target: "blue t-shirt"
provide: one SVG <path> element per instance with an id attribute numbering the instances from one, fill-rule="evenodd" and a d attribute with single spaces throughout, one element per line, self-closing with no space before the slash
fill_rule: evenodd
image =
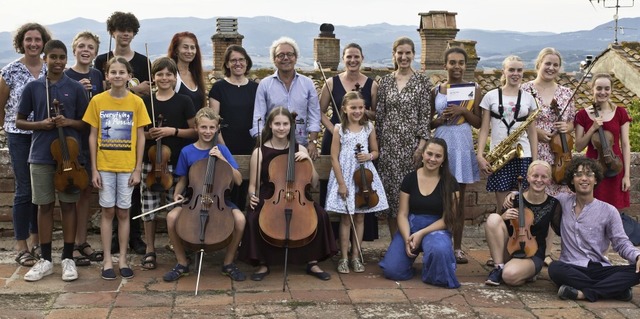
<path id="1" fill-rule="evenodd" d="M 178 161 L 177 165 L 173 173 L 178 176 L 188 176 L 189 169 L 193 164 L 199 160 L 210 157 L 209 156 L 210 149 L 201 150 L 195 147 L 195 144 L 191 144 L 186 146 L 181 150 Z M 222 144 L 218 144 L 217 146 L 224 157 L 233 169 L 237 169 L 239 167 L 228 148 Z"/>
<path id="2" fill-rule="evenodd" d="M 72 79 L 79 81 L 85 78 L 89 79 L 92 85 L 92 88 L 90 92 L 91 97 L 103 92 L 104 91 L 103 84 L 103 78 L 102 73 L 98 70 L 94 68 L 90 68 L 88 73 L 80 73 L 70 68 L 63 72 Z"/>
<path id="3" fill-rule="evenodd" d="M 49 105 L 51 109 L 47 111 L 47 97 L 45 85 L 45 76 L 39 79 L 31 82 L 26 85 L 22 94 L 17 113 L 27 116 L 33 111 L 34 116 L 33 121 L 37 122 L 56 115 L 53 102 L 55 98 L 59 103 L 60 111 L 65 117 L 70 119 L 81 120 L 87 108 L 88 102 L 84 87 L 76 81 L 63 74 L 61 78 L 55 83 L 49 83 Z M 52 142 L 59 137 L 57 128 L 50 130 L 33 130 L 32 140 L 28 162 L 35 164 L 56 164 L 50 149 Z M 81 133 L 71 127 L 63 127 L 64 136 L 69 136 L 75 138 L 78 144 L 78 149 L 80 153 L 82 148 L 81 141 Z M 85 162 L 83 158 L 78 158 L 79 162 L 83 163 Z"/>

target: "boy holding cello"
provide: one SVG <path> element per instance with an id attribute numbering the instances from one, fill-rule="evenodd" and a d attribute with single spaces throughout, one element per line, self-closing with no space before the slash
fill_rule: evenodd
<path id="1" fill-rule="evenodd" d="M 179 178 L 174 190 L 173 197 L 176 202 L 184 202 L 183 191 L 189 186 L 193 189 L 196 184 L 203 181 L 189 180 L 189 176 L 204 176 L 206 171 L 192 172 L 194 164 L 203 159 L 214 157 L 229 164 L 232 168 L 233 182 L 237 185 L 242 184 L 242 176 L 238 169 L 238 165 L 226 145 L 216 143 L 221 118 L 210 108 L 204 107 L 195 114 L 195 127 L 199 138 L 195 143 L 188 145 L 182 149 L 174 172 Z M 200 200 L 200 194 L 193 193 L 191 199 L 182 206 L 178 206 L 169 212 L 166 219 L 169 237 L 177 260 L 175 267 L 163 276 L 164 281 L 168 282 L 177 280 L 181 277 L 189 274 L 189 268 L 182 237 L 178 232 L 178 225 L 183 214 L 195 214 L 199 213 L 190 211 Z M 244 231 L 245 223 L 245 217 L 238 207 L 226 198 L 224 204 L 231 212 L 233 219 L 233 227 L 230 244 L 228 244 L 221 271 L 225 275 L 236 281 L 243 281 L 246 277 L 233 261 Z M 206 226 L 216 232 L 231 231 L 223 229 L 212 229 L 220 225 L 210 224 Z M 199 225 L 193 225 L 191 233 L 196 233 Z M 215 169 L 222 169 L 219 164 Z"/>
<path id="2" fill-rule="evenodd" d="M 184 95 L 174 93 L 174 87 L 178 70 L 176 64 L 171 58 L 163 57 L 158 59 L 152 64 L 151 73 L 157 88 L 156 93 L 143 98 L 149 116 L 153 121 L 153 126 L 145 130 L 146 145 L 142 171 L 141 196 L 143 211 L 149 211 L 160 207 L 162 196 L 170 203 L 173 199 L 173 190 L 178 178 L 174 173 L 180 150 L 197 136 L 194 126 L 195 109 L 190 98 Z M 154 245 L 156 228 L 155 214 L 150 214 L 142 217 L 144 221 L 146 252 L 142 259 L 142 267 L 146 269 L 155 269 L 157 265 Z"/>
<path id="3" fill-rule="evenodd" d="M 67 281 L 77 280 L 78 276 L 73 257 L 73 253 L 76 229 L 76 211 L 75 204 L 79 199 L 81 190 L 87 187 L 88 179 L 85 169 L 80 165 L 77 157 L 80 152 L 81 131 L 86 128 L 81 119 L 87 107 L 88 102 L 83 86 L 63 73 L 67 60 L 67 48 L 60 40 L 50 40 L 44 47 L 45 61 L 48 66 L 48 75 L 26 85 L 20 101 L 16 123 L 17 128 L 34 131 L 30 149 L 29 160 L 32 185 L 32 202 L 38 206 L 38 228 L 42 257 L 24 276 L 25 281 L 37 281 L 53 273 L 52 250 L 53 212 L 57 192 L 61 213 L 64 245 L 62 255 L 62 280 Z M 27 118 L 32 112 L 34 116 L 32 121 Z"/>
<path id="4" fill-rule="evenodd" d="M 497 286 L 502 282 L 510 286 L 517 286 L 522 285 L 526 282 L 535 280 L 537 275 L 542 269 L 546 244 L 546 239 L 551 221 L 559 219 L 560 207 L 558 200 L 546 194 L 546 188 L 551 182 L 552 176 L 551 167 L 546 161 L 536 160 L 529 165 L 526 178 L 529 184 L 529 189 L 521 193 L 513 192 L 506 196 L 504 205 L 505 211 L 501 214 L 493 213 L 488 216 L 485 226 L 485 233 L 491 256 L 494 261 L 495 265 L 485 282 L 486 285 Z M 520 213 L 524 219 L 530 213 L 528 227 L 520 227 Z M 518 203 L 521 198 L 523 202 L 523 211 L 519 212 Z M 525 247 L 521 250 L 520 241 L 525 241 Z M 519 235 L 528 235 L 528 241 Z"/>

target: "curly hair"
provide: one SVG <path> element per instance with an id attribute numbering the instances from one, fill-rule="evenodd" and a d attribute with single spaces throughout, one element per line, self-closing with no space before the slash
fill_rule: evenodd
<path id="1" fill-rule="evenodd" d="M 116 11 L 107 19 L 107 30 L 111 36 L 116 30 L 125 31 L 132 30 L 135 36 L 138 32 L 141 25 L 135 15 L 129 12 L 127 13 Z"/>
<path id="2" fill-rule="evenodd" d="M 573 179 L 576 172 L 581 165 L 583 170 L 584 171 L 589 171 L 593 172 L 597 185 L 604 178 L 603 171 L 601 164 L 597 161 L 593 159 L 584 156 L 580 156 L 571 160 L 571 161 L 565 172 L 564 181 L 569 187 L 572 192 L 575 192 L 575 185 L 573 185 Z"/>
<path id="3" fill-rule="evenodd" d="M 13 39 L 13 45 L 17 53 L 25 54 L 24 46 L 23 44 L 26 33 L 30 31 L 34 30 L 39 32 L 42 38 L 43 44 L 43 48 L 46 43 L 52 39 L 51 35 L 49 31 L 45 27 L 40 24 L 36 23 L 26 23 L 21 26 L 17 29 L 16 33 Z"/>

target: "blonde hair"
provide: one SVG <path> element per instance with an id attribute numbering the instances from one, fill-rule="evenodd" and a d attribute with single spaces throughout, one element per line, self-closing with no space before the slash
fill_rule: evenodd
<path id="1" fill-rule="evenodd" d="M 545 56 L 550 55 L 556 55 L 559 59 L 560 68 L 562 65 L 562 57 L 560 53 L 554 48 L 550 47 L 546 47 L 541 50 L 538 55 L 535 62 L 535 69 L 538 70 Z"/>
<path id="2" fill-rule="evenodd" d="M 523 63 L 523 61 L 519 56 L 513 55 L 509 55 L 511 56 L 508 56 L 503 60 L 502 65 L 503 71 L 500 80 L 501 85 L 505 85 L 507 82 L 507 80 L 504 74 L 504 68 L 505 70 L 507 64 L 511 62 L 518 62 Z"/>
<path id="3" fill-rule="evenodd" d="M 529 166 L 527 170 L 527 176 L 531 175 L 533 171 L 533 169 L 536 165 L 540 165 L 546 167 L 549 173 L 549 175 L 550 177 L 552 173 L 552 169 L 550 165 L 550 164 L 545 161 L 541 160 L 534 160 Z"/>
<path id="4" fill-rule="evenodd" d="M 85 39 L 93 40 L 96 44 L 95 49 L 95 53 L 96 55 L 99 51 L 99 47 L 100 43 L 99 37 L 95 34 L 89 31 L 82 31 L 75 36 L 72 42 L 72 52 L 74 52 L 75 53 L 79 40 L 84 38 Z"/>
<path id="5" fill-rule="evenodd" d="M 201 118 L 205 118 L 211 120 L 217 121 L 219 125 L 222 120 L 222 118 L 210 108 L 208 107 L 203 107 L 196 113 L 195 118 L 195 122 L 196 126 L 198 125 Z"/>

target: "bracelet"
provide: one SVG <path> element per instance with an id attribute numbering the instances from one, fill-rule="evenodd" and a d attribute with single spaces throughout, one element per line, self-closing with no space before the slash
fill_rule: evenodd
<path id="1" fill-rule="evenodd" d="M 178 136 L 179 130 L 176 126 L 174 136 Z"/>

